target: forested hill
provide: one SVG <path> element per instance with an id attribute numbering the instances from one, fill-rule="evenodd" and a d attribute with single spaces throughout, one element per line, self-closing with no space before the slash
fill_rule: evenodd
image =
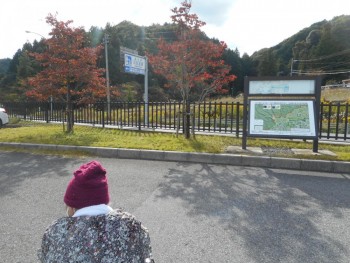
<path id="1" fill-rule="evenodd" d="M 4 74 L 6 74 L 7 71 L 11 61 L 11 59 L 7 59 L 9 58 L 5 59 L 0 59 L 0 76 Z"/>
<path id="2" fill-rule="evenodd" d="M 292 67 L 293 75 L 304 74 L 320 74 L 324 76 L 323 83 L 339 83 L 343 79 L 350 78 L 350 16 L 337 16 L 331 20 L 318 22 L 288 38 L 275 46 L 257 51 L 251 56 L 240 54 L 239 50 L 227 49 L 223 58 L 232 68 L 232 73 L 239 77 L 229 88 L 229 95 L 235 95 L 243 90 L 244 76 L 277 76 L 290 75 Z M 162 25 L 156 24 L 146 27 L 140 27 L 128 21 L 124 21 L 116 25 L 107 24 L 105 28 L 92 27 L 86 34 L 91 46 L 95 46 L 103 42 L 103 37 L 106 32 L 109 36 L 109 42 L 108 46 L 110 79 L 111 85 L 123 85 L 122 99 L 133 100 L 142 100 L 143 86 L 143 77 L 123 73 L 120 58 L 120 46 L 136 50 L 142 55 L 147 51 L 155 52 L 157 48 L 156 43 L 161 36 L 169 42 L 176 38 L 174 25 L 166 23 Z M 28 52 L 41 52 L 45 47 L 41 41 L 32 43 L 25 43 L 14 55 L 12 59 L 0 59 L 0 98 L 12 99 L 18 99 L 24 90 L 21 86 L 22 80 L 35 74 L 40 70 L 40 66 L 28 56 Z M 163 89 L 164 79 L 154 76 L 150 70 L 149 85 L 150 99 L 155 101 L 173 99 L 177 99 L 175 94 L 171 94 L 171 90 Z M 104 51 L 101 58 L 98 62 L 98 67 L 105 67 Z M 219 42 L 218 38 L 211 41 Z M 341 74 L 338 72 L 346 72 Z"/>
<path id="3" fill-rule="evenodd" d="M 321 74 L 324 78 L 324 82 L 338 82 L 345 78 L 349 78 L 350 74 L 350 16 L 342 16 L 335 17 L 329 21 L 325 20 L 313 24 L 309 27 L 303 29 L 297 33 L 278 44 L 270 48 L 257 51 L 250 57 L 254 62 L 258 75 L 262 76 L 271 75 L 285 75 L 290 74 L 291 68 L 291 63 L 293 58 L 293 75 L 304 74 Z M 339 72 L 346 72 L 343 75 Z"/>

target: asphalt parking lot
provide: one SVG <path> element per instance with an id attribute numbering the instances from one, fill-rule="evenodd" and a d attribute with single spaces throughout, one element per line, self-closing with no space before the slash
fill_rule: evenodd
<path id="1" fill-rule="evenodd" d="M 187 162 L 141 160 L 95 157 L 107 168 L 112 202 L 111 207 L 120 207 L 134 214 L 150 230 L 154 257 L 157 262 L 294 262 L 349 262 L 350 254 L 350 190 L 350 175 L 341 173 L 328 173 L 267 168 Z M 0 151 L 0 246 L 1 262 L 37 262 L 36 253 L 43 231 L 55 219 L 65 215 L 63 196 L 67 184 L 74 170 L 91 158 L 70 158 Z"/>

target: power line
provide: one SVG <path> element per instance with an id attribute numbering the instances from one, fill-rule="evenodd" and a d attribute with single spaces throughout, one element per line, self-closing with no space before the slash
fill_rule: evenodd
<path id="1" fill-rule="evenodd" d="M 146 32 L 143 34 L 163 34 L 176 33 L 176 31 L 157 31 L 153 32 Z"/>
<path id="2" fill-rule="evenodd" d="M 295 62 L 304 62 L 317 61 L 333 57 L 345 54 L 349 52 L 350 54 L 350 49 L 346 49 L 348 50 L 341 51 L 333 54 L 328 55 L 313 59 L 303 60 L 302 59 L 296 60 L 292 60 Z"/>
<path id="3" fill-rule="evenodd" d="M 301 75 L 328 75 L 343 74 L 350 73 L 350 69 L 347 69 L 343 71 L 325 72 L 316 71 L 312 71 L 306 72 L 308 71 L 303 72 L 299 70 L 292 70 L 292 73 L 295 73 Z"/>
<path id="4" fill-rule="evenodd" d="M 348 65 L 350 62 L 346 61 L 337 61 L 331 62 L 327 61 L 323 62 L 318 62 L 320 61 L 331 58 L 350 53 L 350 49 L 348 49 L 339 52 L 324 56 L 313 59 L 307 59 L 303 60 L 303 59 L 296 60 L 292 58 L 291 65 L 291 76 L 295 73 L 303 75 L 316 75 L 314 74 L 329 75 L 342 74 L 349 73 L 349 69 L 337 69 L 333 71 L 323 72 L 321 71 L 330 68 L 334 68 L 342 66 Z M 303 62 L 305 66 L 305 64 L 307 64 L 312 67 L 312 64 L 316 65 L 318 64 L 319 68 L 312 69 L 312 71 L 304 71 L 304 72 L 296 70 L 293 70 L 293 64 L 296 62 Z M 319 66 L 323 64 L 325 66 Z"/>
<path id="5" fill-rule="evenodd" d="M 335 68 L 339 68 L 336 70 L 340 70 L 342 69 L 338 69 L 342 66 L 349 66 L 350 64 L 350 62 L 340 62 L 334 63 L 330 62 L 329 65 L 327 65 L 317 68 L 321 70 L 323 70 L 321 69 L 326 70 L 328 68 L 334 69 Z"/>

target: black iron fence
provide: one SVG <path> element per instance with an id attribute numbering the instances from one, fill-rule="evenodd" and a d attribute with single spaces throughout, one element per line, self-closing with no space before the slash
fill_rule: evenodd
<path id="1" fill-rule="evenodd" d="M 344 104 L 338 103 L 334 104 L 330 103 L 321 103 L 320 108 L 320 113 L 319 134 L 319 138 L 334 139 L 341 139 L 345 140 L 350 139 L 350 124 L 349 107 L 349 103 Z"/>
<path id="2" fill-rule="evenodd" d="M 106 102 L 100 102 L 94 104 L 73 106 L 74 123 L 96 125 L 103 127 L 108 126 L 118 128 L 151 129 L 173 130 L 182 129 L 184 121 L 183 106 L 182 102 L 150 102 L 146 104 L 143 102 L 111 102 L 110 107 L 110 112 L 107 112 Z M 204 102 L 202 103 L 192 103 L 190 116 L 191 122 L 190 129 L 194 132 L 224 133 L 234 135 L 238 137 L 242 135 L 243 125 L 243 104 L 238 102 L 234 103 L 210 102 Z M 320 108 L 319 138 L 346 140 L 350 140 L 350 129 L 349 103 L 343 104 L 321 103 Z M 12 102 L 10 103 L 3 103 L 10 117 L 16 117 L 26 120 L 30 120 L 50 122 L 66 122 L 66 109 L 64 104 L 55 102 L 44 103 L 30 102 Z"/>

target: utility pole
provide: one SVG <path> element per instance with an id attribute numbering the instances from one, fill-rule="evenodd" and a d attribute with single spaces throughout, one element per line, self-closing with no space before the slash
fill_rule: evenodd
<path id="1" fill-rule="evenodd" d="M 148 127 L 149 116 L 148 118 L 149 110 L 149 106 L 148 89 L 148 59 L 145 55 L 144 60 L 145 58 L 145 67 L 144 84 L 144 93 L 145 111 L 145 123 Z"/>
<path id="2" fill-rule="evenodd" d="M 291 69 L 290 76 L 294 75 L 293 74 L 293 64 L 294 60 L 292 57 L 291 64 Z"/>
<path id="3" fill-rule="evenodd" d="M 39 36 L 44 40 L 46 39 L 43 35 L 36 32 L 31 32 L 33 31 L 26 30 L 25 33 L 30 34 L 35 34 Z M 50 113 L 52 117 L 53 107 L 53 97 L 54 96 L 50 95 Z M 50 50 L 50 46 L 48 44 L 48 50 Z"/>
<path id="4" fill-rule="evenodd" d="M 103 42 L 105 46 L 105 52 L 106 70 L 106 81 L 107 105 L 107 120 L 109 120 L 110 114 L 110 87 L 109 74 L 108 57 L 108 51 L 109 35 L 107 34 L 105 34 L 103 40 Z"/>

